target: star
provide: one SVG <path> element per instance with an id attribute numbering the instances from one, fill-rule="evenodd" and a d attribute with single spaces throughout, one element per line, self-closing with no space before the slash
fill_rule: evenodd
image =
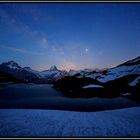
<path id="1" fill-rule="evenodd" d="M 85 51 L 86 52 L 90 51 L 86 48 Z"/>

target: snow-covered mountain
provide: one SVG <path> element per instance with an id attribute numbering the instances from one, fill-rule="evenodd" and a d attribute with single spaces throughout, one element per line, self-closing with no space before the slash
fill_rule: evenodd
<path id="1" fill-rule="evenodd" d="M 72 71 L 71 69 L 71 75 L 56 81 L 54 84 L 54 88 L 58 90 L 61 90 L 66 96 L 75 97 L 117 97 L 127 92 L 135 93 L 139 93 L 140 91 L 140 57 L 137 57 L 137 58 L 130 60 L 124 63 L 113 68 L 102 70 L 97 70 L 99 71 L 93 70 L 89 71 Z"/>
<path id="2" fill-rule="evenodd" d="M 135 58 L 126 62 L 119 65 L 118 64 L 118 68 L 120 66 L 128 66 L 140 64 L 140 56 L 139 56 Z"/>
<path id="3" fill-rule="evenodd" d="M 0 65 L 0 72 L 4 72 L 8 74 L 9 74 L 17 79 L 18 79 L 24 82 L 42 83 L 50 83 L 57 79 L 62 77 L 68 74 L 66 73 L 68 72 L 64 71 L 58 70 L 56 66 L 53 66 L 49 69 L 41 72 L 34 70 L 29 67 L 23 67 L 19 66 L 16 62 L 12 61 L 7 61 L 9 62 L 5 62 L 1 64 Z"/>
<path id="4" fill-rule="evenodd" d="M 50 69 L 43 71 L 39 73 L 41 77 L 42 76 L 44 78 L 46 78 L 50 80 L 55 80 L 63 77 L 69 74 L 68 73 L 68 72 L 64 70 L 60 70 L 56 68 L 58 67 L 55 66 L 52 66 Z"/>
<path id="5" fill-rule="evenodd" d="M 68 73 L 69 73 L 70 76 L 76 75 L 76 74 L 80 73 L 80 70 L 74 70 L 70 69 Z"/>
<path id="6" fill-rule="evenodd" d="M 69 73 L 70 76 L 73 76 L 77 74 L 84 75 L 91 72 L 95 71 L 96 72 L 100 72 L 101 70 L 96 68 L 94 69 L 86 69 L 78 70 L 74 70 L 70 69 L 68 73 Z"/>
<path id="7" fill-rule="evenodd" d="M 68 72 L 64 70 L 59 70 L 56 66 L 52 66 L 50 69 L 43 71 L 38 71 L 34 70 L 29 67 L 23 67 L 19 66 L 16 62 L 12 61 L 5 62 L 1 64 L 0 65 L 0 71 L 9 74 L 14 77 L 25 82 L 42 83 L 51 83 L 56 80 L 64 77 L 70 75 L 68 76 L 72 76 L 76 75 L 77 78 L 86 78 L 86 77 L 98 80 L 99 81 L 104 83 L 115 79 L 120 78 L 124 76 L 130 75 L 134 75 L 134 74 L 139 76 L 140 74 L 140 56 L 136 58 L 128 61 L 113 68 L 103 70 L 95 69 L 91 69 L 75 70 L 71 70 Z"/>
<path id="8" fill-rule="evenodd" d="M 24 69 L 33 73 L 34 73 L 38 74 L 39 72 L 30 68 L 31 67 L 24 67 Z"/>
<path id="9" fill-rule="evenodd" d="M 79 77 L 78 75 L 79 79 L 81 77 L 87 77 L 91 78 L 96 79 L 101 82 L 106 82 L 119 78 L 124 77 L 122 76 L 132 75 L 137 74 L 135 75 L 140 75 L 140 57 L 138 57 L 134 59 L 128 61 L 113 68 L 108 69 L 101 71 L 95 71 L 89 72 L 85 72 L 83 76 L 82 73 Z"/>
<path id="10" fill-rule="evenodd" d="M 4 72 L 8 74 L 9 74 L 17 79 L 18 79 L 24 82 L 28 82 L 41 83 L 45 82 L 45 80 L 41 78 L 38 74 L 32 71 L 29 67 L 27 68 L 28 67 L 23 68 L 13 61 L 7 61 L 9 62 L 5 62 L 1 64 L 0 65 L 0 72 Z"/>

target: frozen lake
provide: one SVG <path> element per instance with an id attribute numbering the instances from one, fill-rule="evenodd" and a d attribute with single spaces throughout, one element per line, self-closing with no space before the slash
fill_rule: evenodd
<path id="1" fill-rule="evenodd" d="M 137 106 L 140 106 L 140 104 L 128 99 L 124 97 L 112 98 L 113 99 L 103 98 L 92 98 L 88 99 L 80 98 L 70 98 L 66 97 L 60 92 L 52 88 L 52 85 L 42 84 L 43 85 L 31 84 L 8 84 L 6 85 L 1 85 L 0 88 L 0 108 L 25 109 L 52 109 L 78 111 L 90 111 L 107 110 L 125 108 Z"/>

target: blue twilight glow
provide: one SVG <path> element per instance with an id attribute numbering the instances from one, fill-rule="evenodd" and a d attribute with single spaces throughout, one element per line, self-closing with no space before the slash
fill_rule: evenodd
<path id="1" fill-rule="evenodd" d="M 48 68 L 53 65 L 55 65 L 60 69 L 67 69 L 98 68 L 111 67 L 115 65 L 119 64 L 129 59 L 131 59 L 140 55 L 140 3 L 10 3 L 8 4 L 0 3 L 0 63 L 4 61 L 14 60 L 23 66 L 29 66 L 32 68 L 39 70 L 43 70 Z"/>

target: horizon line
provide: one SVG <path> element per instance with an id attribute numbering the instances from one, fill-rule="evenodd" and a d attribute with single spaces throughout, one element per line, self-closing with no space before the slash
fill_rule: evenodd
<path id="1" fill-rule="evenodd" d="M 21 66 L 21 68 L 23 68 L 28 67 L 32 69 L 32 70 L 39 71 L 39 72 L 49 70 L 52 66 L 56 66 L 58 70 L 59 70 L 63 71 L 62 70 L 66 71 L 75 70 L 75 71 L 89 69 L 97 70 L 95 69 L 101 70 L 113 68 L 118 66 L 121 65 L 121 64 L 131 60 L 136 59 L 139 57 L 140 57 L 140 56 L 135 57 L 134 59 L 134 57 L 131 59 L 129 59 L 121 63 L 117 64 L 111 65 L 107 67 L 99 68 L 101 67 L 87 67 L 89 68 L 85 67 L 77 68 L 76 69 L 72 68 L 67 69 L 65 68 L 60 68 L 59 66 L 55 65 L 52 64 L 51 66 L 45 69 L 40 70 L 40 69 L 30 66 L 32 65 L 25 66 Z M 3 63 L 7 63 L 11 61 L 13 61 L 13 62 L 18 64 L 20 67 L 19 62 L 12 60 L 6 60 L 8 61 L 4 61 L 0 63 L 0 65 Z"/>

